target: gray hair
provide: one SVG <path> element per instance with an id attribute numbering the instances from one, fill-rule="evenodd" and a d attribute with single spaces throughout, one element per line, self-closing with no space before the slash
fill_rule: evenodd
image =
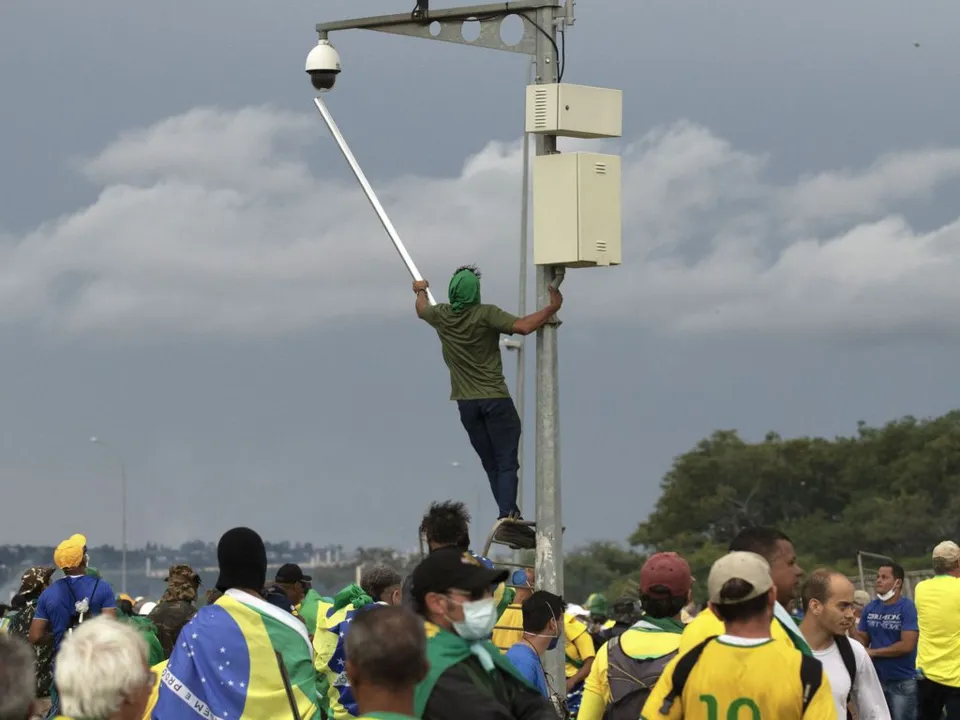
<path id="1" fill-rule="evenodd" d="M 360 586 L 375 601 L 381 601 L 383 595 L 388 589 L 402 585 L 402 578 L 399 573 L 387 565 L 381 564 L 377 564 L 363 571 L 361 575 Z"/>
<path id="2" fill-rule="evenodd" d="M 392 692 L 402 692 L 413 689 L 426 675 L 428 667 L 426 656 L 426 636 L 423 620 L 403 606 L 374 606 L 356 613 L 345 638 L 345 651 L 351 683 L 355 688 L 360 677 L 366 685 L 379 687 Z"/>
<path id="3" fill-rule="evenodd" d="M 0 635 L 0 720 L 26 720 L 30 715 L 35 699 L 36 686 L 35 653 L 27 644 L 17 637 L 5 633 Z"/>
<path id="4" fill-rule="evenodd" d="M 148 654 L 146 642 L 136 629 L 109 616 L 99 616 L 83 623 L 64 639 L 56 658 L 55 681 L 60 696 L 61 710 L 64 716 L 76 718 L 108 718 L 118 710 L 125 699 L 133 696 L 147 685 L 149 677 L 146 667 Z"/>

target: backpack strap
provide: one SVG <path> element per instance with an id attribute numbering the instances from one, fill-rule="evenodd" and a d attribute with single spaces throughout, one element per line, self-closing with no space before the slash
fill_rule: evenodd
<path id="1" fill-rule="evenodd" d="M 97 577 L 89 598 L 89 610 L 93 610 L 93 599 L 99 585 L 101 578 Z M 59 582 L 65 582 L 75 606 L 78 601 L 76 595 L 73 590 L 71 583 L 68 578 L 64 578 Z"/>
<path id="2" fill-rule="evenodd" d="M 70 582 L 68 576 L 58 581 L 65 583 L 69 593 L 75 604 L 77 601 L 75 593 L 74 593 Z"/>
<path id="3" fill-rule="evenodd" d="M 847 698 L 848 705 L 852 696 L 856 680 L 857 669 L 856 658 L 850 641 L 848 637 L 844 635 L 835 635 L 834 638 L 843 662 L 850 679 L 850 691 Z M 848 719 L 853 717 L 848 709 L 847 715 Z"/>
<path id="4" fill-rule="evenodd" d="M 821 662 L 812 656 L 802 655 L 801 661 L 800 674 L 802 689 L 802 710 L 804 714 L 821 686 L 823 678 L 823 672 Z"/>
<path id="5" fill-rule="evenodd" d="M 674 668 L 671 680 L 671 689 L 665 697 L 659 713 L 664 716 L 668 716 L 675 701 L 682 696 L 686 684 L 692 671 L 707 645 L 713 641 L 719 636 L 711 636 L 692 648 L 685 654 L 681 656 Z"/>

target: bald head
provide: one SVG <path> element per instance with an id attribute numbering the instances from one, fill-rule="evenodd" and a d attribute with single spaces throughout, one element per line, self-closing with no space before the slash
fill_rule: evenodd
<path id="1" fill-rule="evenodd" d="M 801 591 L 804 613 L 812 618 L 827 631 L 833 634 L 844 634 L 851 628 L 854 619 L 855 607 L 854 596 L 855 588 L 852 582 L 841 573 L 825 569 L 818 569 L 811 573 L 806 580 Z"/>

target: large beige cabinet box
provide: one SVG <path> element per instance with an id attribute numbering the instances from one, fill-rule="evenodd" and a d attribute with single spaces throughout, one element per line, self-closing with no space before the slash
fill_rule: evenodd
<path id="1" fill-rule="evenodd" d="M 540 84 L 527 86 L 526 107 L 526 132 L 576 138 L 616 138 L 622 136 L 622 91 L 610 89 L 568 84 Z"/>
<path id="2" fill-rule="evenodd" d="M 615 155 L 588 153 L 563 153 L 536 157 L 533 164 L 534 262 L 538 265 L 560 265 L 573 268 L 614 265 L 621 264 L 621 158 Z"/>

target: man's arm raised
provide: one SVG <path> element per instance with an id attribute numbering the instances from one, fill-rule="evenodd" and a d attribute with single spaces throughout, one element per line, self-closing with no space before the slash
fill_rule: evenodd
<path id="1" fill-rule="evenodd" d="M 561 308 L 563 301 L 563 297 L 560 292 L 555 288 L 549 285 L 548 290 L 550 294 L 550 302 L 545 308 L 520 318 L 514 323 L 513 330 L 513 334 L 528 335 L 538 330 L 550 320 Z"/>
<path id="2" fill-rule="evenodd" d="M 416 294 L 415 309 L 418 316 L 422 318 L 424 310 L 430 306 L 427 294 L 427 289 L 429 286 L 429 282 L 425 280 L 413 282 L 413 290 Z"/>

